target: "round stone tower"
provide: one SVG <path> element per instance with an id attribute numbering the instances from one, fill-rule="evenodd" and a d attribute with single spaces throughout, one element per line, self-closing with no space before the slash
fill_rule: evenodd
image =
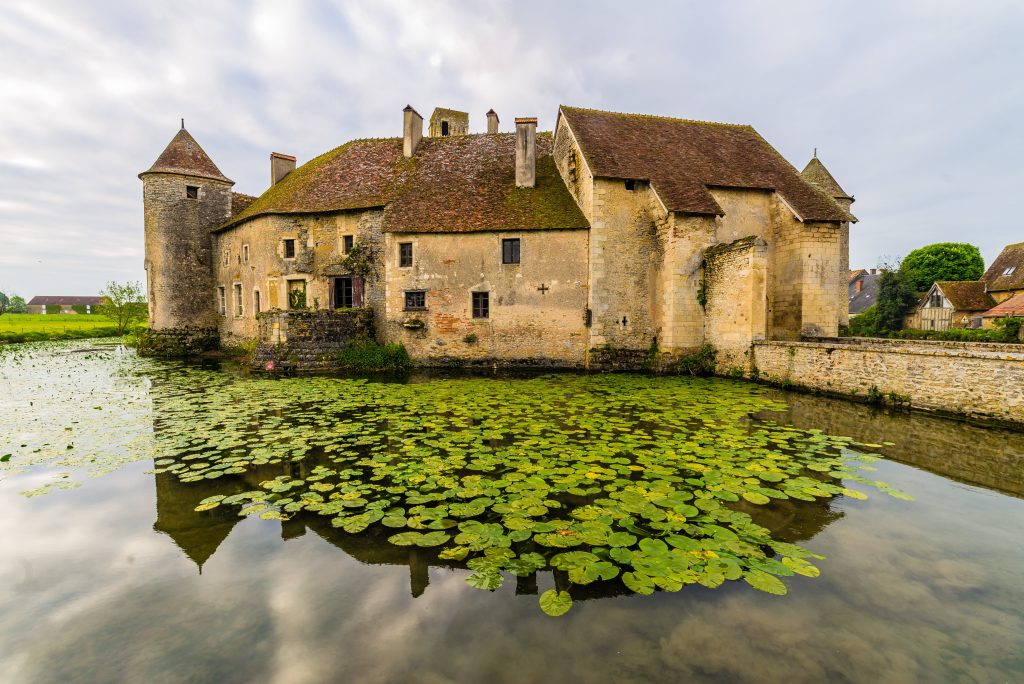
<path id="1" fill-rule="evenodd" d="M 214 265 L 210 230 L 230 217 L 233 181 L 224 176 L 210 158 L 183 126 L 148 170 L 139 174 L 144 190 L 145 261 L 150 329 L 154 332 L 197 328 L 216 329 L 218 322 L 214 284 Z"/>

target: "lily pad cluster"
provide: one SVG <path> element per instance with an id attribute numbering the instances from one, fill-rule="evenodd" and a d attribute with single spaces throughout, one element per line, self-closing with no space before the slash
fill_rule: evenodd
<path id="1" fill-rule="evenodd" d="M 777 539 L 750 514 L 781 500 L 817 501 L 839 496 L 866 497 L 854 484 L 874 486 L 897 497 L 906 495 L 858 474 L 875 456 L 852 449 L 851 439 L 759 420 L 756 414 L 785 408 L 757 386 L 728 380 L 617 375 L 558 375 L 512 380 L 488 378 L 432 379 L 404 384 L 327 377 L 283 378 L 236 376 L 214 369 L 121 360 L 113 384 L 128 392 L 131 411 L 120 411 L 112 433 L 99 420 L 106 412 L 86 408 L 97 393 L 117 392 L 91 375 L 96 391 L 54 394 L 74 419 L 73 432 L 92 436 L 82 442 L 61 456 L 59 434 L 19 432 L 24 448 L 0 468 L 24 467 L 30 461 L 76 465 L 153 458 L 157 473 L 171 473 L 185 483 L 225 478 L 225 492 L 202 500 L 198 513 L 222 507 L 276 521 L 307 514 L 329 517 L 332 525 L 347 534 L 385 533 L 391 544 L 429 549 L 442 561 L 469 567 L 468 584 L 487 591 L 499 588 L 510 577 L 552 570 L 557 588 L 540 595 L 540 608 L 554 616 L 572 608 L 572 586 L 612 582 L 638 594 L 678 590 L 695 583 L 711 589 L 735 580 L 772 594 L 786 594 L 785 576 L 819 574 L 811 551 Z"/>

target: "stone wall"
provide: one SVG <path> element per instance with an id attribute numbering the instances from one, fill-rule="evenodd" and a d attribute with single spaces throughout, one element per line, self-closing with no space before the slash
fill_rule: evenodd
<path id="1" fill-rule="evenodd" d="M 258 340 L 253 359 L 253 366 L 264 367 L 270 361 L 279 369 L 315 370 L 335 368 L 339 366 L 337 354 L 355 343 L 367 342 L 374 339 L 373 312 L 367 308 L 332 311 L 278 311 L 262 313 L 256 316 Z"/>
<path id="2" fill-rule="evenodd" d="M 219 349 L 219 338 L 217 329 L 212 327 L 205 328 L 189 326 L 178 328 L 165 328 L 157 330 L 148 329 L 141 332 L 136 352 L 141 356 L 168 357 L 190 356 Z"/>
<path id="3" fill-rule="evenodd" d="M 222 338 L 227 342 L 233 343 L 257 337 L 257 314 L 273 310 L 287 310 L 289 306 L 288 290 L 292 281 L 305 282 L 307 308 L 326 310 L 334 308 L 331 277 L 355 275 L 345 264 L 344 238 L 350 235 L 355 245 L 364 245 L 375 264 L 373 272 L 358 274 L 364 277 L 364 306 L 372 308 L 382 316 L 384 311 L 382 210 L 374 209 L 322 215 L 274 215 L 259 217 L 215 234 L 214 239 L 215 266 L 214 285 L 210 292 L 211 301 L 219 300 L 218 287 L 224 287 L 226 309 L 218 314 Z M 286 239 L 295 240 L 295 257 L 285 258 L 284 243 Z M 241 308 L 235 299 L 236 285 L 241 288 Z M 255 311 L 258 292 L 261 311 Z"/>
<path id="4" fill-rule="evenodd" d="M 1017 345 L 853 339 L 812 342 L 758 342 L 753 345 L 753 359 L 761 379 L 786 385 L 867 399 L 872 390 L 886 397 L 892 393 L 898 401 L 906 400 L 914 408 L 962 415 L 971 418 L 1024 424 L 1024 349 Z"/>
<path id="5" fill-rule="evenodd" d="M 541 230 L 508 232 L 387 234 L 384 251 L 387 264 L 385 312 L 381 341 L 403 343 L 416 364 L 445 365 L 455 360 L 469 364 L 525 364 L 579 367 L 585 364 L 587 344 L 586 312 L 588 292 L 587 281 L 588 230 Z M 489 293 L 489 316 L 474 319 L 471 307 L 473 291 Z M 503 264 L 502 239 L 520 239 L 520 263 Z M 424 291 L 425 308 L 409 310 L 404 306 L 407 291 Z M 399 266 L 399 244 L 412 244 L 412 266 Z"/>
<path id="6" fill-rule="evenodd" d="M 705 340 L 716 348 L 719 367 L 724 370 L 747 367 L 751 341 L 766 339 L 767 325 L 767 244 L 763 238 L 750 236 L 732 242 L 711 247 L 705 253 Z"/>

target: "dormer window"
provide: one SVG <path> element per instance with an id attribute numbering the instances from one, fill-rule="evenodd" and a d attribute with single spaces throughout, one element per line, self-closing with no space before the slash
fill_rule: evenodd
<path id="1" fill-rule="evenodd" d="M 444 137 L 449 136 L 450 133 L 449 129 L 449 125 L 448 121 L 441 121 L 441 135 Z"/>
<path id="2" fill-rule="evenodd" d="M 628 179 L 624 181 L 624 186 L 627 191 L 634 191 L 636 188 L 636 181 L 632 179 Z"/>
<path id="3" fill-rule="evenodd" d="M 199 186 L 195 186 L 188 185 L 186 188 L 186 199 L 198 199 L 199 190 Z"/>
<path id="4" fill-rule="evenodd" d="M 1002 272 L 1002 276 L 1007 276 L 1012 275 L 1015 271 L 1015 266 L 1012 266 L 1007 268 Z"/>

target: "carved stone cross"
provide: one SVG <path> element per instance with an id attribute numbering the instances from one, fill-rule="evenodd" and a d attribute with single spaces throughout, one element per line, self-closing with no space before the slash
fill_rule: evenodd
<path id="1" fill-rule="evenodd" d="M 546 293 L 549 289 L 543 282 L 541 286 L 537 288 L 542 294 L 546 294 Z"/>

